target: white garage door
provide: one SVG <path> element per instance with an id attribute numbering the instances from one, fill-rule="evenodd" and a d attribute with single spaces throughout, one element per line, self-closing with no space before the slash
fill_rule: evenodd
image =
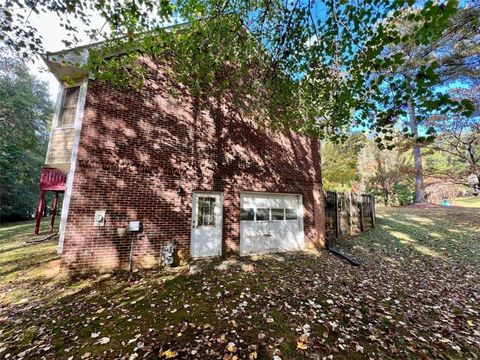
<path id="1" fill-rule="evenodd" d="M 300 195 L 255 193 L 246 193 L 241 195 L 241 216 L 240 220 L 241 242 L 240 250 L 242 255 L 267 253 L 272 252 L 297 250 L 303 248 L 304 243 L 303 224 L 302 199 Z"/>

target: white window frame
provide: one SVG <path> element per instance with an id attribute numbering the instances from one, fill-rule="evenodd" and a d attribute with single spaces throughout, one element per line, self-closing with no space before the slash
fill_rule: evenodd
<path id="1" fill-rule="evenodd" d="M 76 106 L 74 119 L 76 120 L 71 124 L 62 126 L 60 124 L 60 118 L 62 114 L 63 107 L 66 95 L 67 90 L 73 88 L 78 87 L 81 92 L 82 84 L 83 83 L 78 83 L 71 85 L 67 86 L 61 85 L 61 94 L 59 104 L 57 105 L 57 109 L 55 119 L 54 130 L 59 129 L 66 129 L 75 128 L 76 126 L 76 122 L 78 115 L 80 99 L 80 93 Z"/>

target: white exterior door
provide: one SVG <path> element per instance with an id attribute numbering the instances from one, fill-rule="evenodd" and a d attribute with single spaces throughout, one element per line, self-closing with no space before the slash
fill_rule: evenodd
<path id="1" fill-rule="evenodd" d="M 221 256 L 222 242 L 222 196 L 218 193 L 199 192 L 193 194 L 192 215 L 191 258 L 197 258 L 217 256 Z"/>
<path id="2" fill-rule="evenodd" d="M 272 252 L 291 251 L 303 248 L 304 244 L 303 221 L 303 212 L 302 197 L 299 195 L 281 194 L 261 193 L 246 193 L 241 195 L 241 217 L 240 221 L 241 241 L 240 251 L 242 255 L 267 253 Z"/>

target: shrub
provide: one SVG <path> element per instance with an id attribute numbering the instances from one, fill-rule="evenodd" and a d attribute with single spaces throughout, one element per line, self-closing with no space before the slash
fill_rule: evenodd
<path id="1" fill-rule="evenodd" d="M 392 189 L 396 199 L 398 205 L 403 206 L 408 205 L 413 203 L 415 198 L 415 190 L 414 186 L 410 185 L 411 184 L 399 183 L 398 182 L 394 184 Z"/>

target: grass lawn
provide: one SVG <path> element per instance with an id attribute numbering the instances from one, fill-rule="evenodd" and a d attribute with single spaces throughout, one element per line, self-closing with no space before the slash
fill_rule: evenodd
<path id="1" fill-rule="evenodd" d="M 298 253 L 254 259 L 216 261 L 201 267 L 202 271 L 194 273 L 184 270 L 169 274 L 155 271 L 93 276 L 89 278 L 68 280 L 58 275 L 58 260 L 53 242 L 26 246 L 24 241 L 34 224 L 28 223 L 0 228 L 0 358 L 84 358 L 155 359 L 159 358 L 218 359 L 248 358 L 253 359 L 323 359 L 472 359 L 480 357 L 480 211 L 457 207 L 405 207 L 378 209 L 378 225 L 374 230 L 340 244 L 341 250 L 362 262 L 361 267 L 354 267 L 328 253 Z"/>
<path id="2" fill-rule="evenodd" d="M 480 196 L 475 196 L 477 197 L 472 197 L 458 198 L 454 200 L 453 205 L 456 206 L 467 207 L 476 208 L 480 208 Z"/>

